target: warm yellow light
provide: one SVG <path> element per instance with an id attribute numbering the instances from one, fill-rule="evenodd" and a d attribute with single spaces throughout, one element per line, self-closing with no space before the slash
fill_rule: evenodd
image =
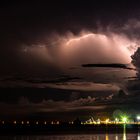
<path id="1" fill-rule="evenodd" d="M 99 118 L 97 121 L 97 124 L 100 124 L 101 122 L 101 120 Z"/>
<path id="2" fill-rule="evenodd" d="M 24 121 L 22 121 L 21 124 L 24 124 Z"/>
<path id="3" fill-rule="evenodd" d="M 107 119 L 105 120 L 106 124 L 109 123 L 109 119 Z"/>
<path id="4" fill-rule="evenodd" d="M 17 124 L 17 122 L 15 121 L 12 123 Z"/>
<path id="5" fill-rule="evenodd" d="M 45 120 L 44 124 L 46 125 L 47 123 Z"/>
<path id="6" fill-rule="evenodd" d="M 27 121 L 27 124 L 29 124 L 29 121 Z"/>
<path id="7" fill-rule="evenodd" d="M 115 118 L 115 122 L 118 122 L 118 118 Z"/>
<path id="8" fill-rule="evenodd" d="M 37 120 L 36 122 L 37 126 L 39 124 Z"/>

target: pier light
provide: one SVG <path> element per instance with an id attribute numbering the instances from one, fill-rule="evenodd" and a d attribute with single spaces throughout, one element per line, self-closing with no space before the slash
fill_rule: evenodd
<path id="1" fill-rule="evenodd" d="M 28 124 L 29 124 L 29 121 L 25 122 Z"/>
<path id="2" fill-rule="evenodd" d="M 109 119 L 106 119 L 105 122 L 107 125 L 109 123 Z"/>
<path id="3" fill-rule="evenodd" d="M 46 125 L 47 123 L 45 120 L 44 124 Z"/>
<path id="4" fill-rule="evenodd" d="M 21 124 L 24 124 L 24 121 L 22 121 Z"/>
<path id="5" fill-rule="evenodd" d="M 3 124 L 6 122 L 2 121 L 2 125 Z"/>
<path id="6" fill-rule="evenodd" d="M 119 121 L 118 118 L 115 118 L 115 122 L 118 122 Z"/>
<path id="7" fill-rule="evenodd" d="M 97 124 L 100 124 L 101 122 L 101 120 L 99 119 L 97 119 Z"/>
<path id="8" fill-rule="evenodd" d="M 39 124 L 37 120 L 36 123 L 37 126 Z"/>
<path id="9" fill-rule="evenodd" d="M 122 122 L 125 123 L 129 120 L 128 119 L 127 116 L 123 116 L 122 118 Z"/>
<path id="10" fill-rule="evenodd" d="M 115 118 L 115 123 L 118 123 L 119 121 L 119 119 L 117 118 Z"/>

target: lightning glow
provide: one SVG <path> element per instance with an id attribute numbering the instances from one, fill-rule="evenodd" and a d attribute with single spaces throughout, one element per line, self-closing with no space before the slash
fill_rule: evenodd
<path id="1" fill-rule="evenodd" d="M 60 60 L 60 64 L 63 60 L 63 65 L 80 65 L 80 63 L 122 63 L 127 64 L 131 63 L 132 59 L 131 56 L 134 54 L 138 47 L 138 45 L 136 41 L 128 39 L 126 36 L 122 35 L 113 34 L 113 33 L 108 35 L 99 33 L 95 34 L 96 33 L 83 33 L 78 36 L 71 36 L 65 39 L 64 40 L 59 47 L 59 56 L 58 60 Z"/>
<path id="2" fill-rule="evenodd" d="M 81 75 L 85 77 L 83 78 L 93 79 L 91 80 L 96 79 L 94 82 L 95 82 L 99 81 L 97 82 L 101 82 L 100 79 L 106 83 L 107 81 L 111 82 L 115 80 L 120 81 L 121 81 L 123 77 L 135 77 L 136 73 L 135 71 L 123 70 L 113 69 L 107 70 L 109 69 L 98 69 L 85 71 L 82 69 L 78 70 L 76 69 L 70 70 L 71 67 L 81 67 L 82 64 L 110 64 L 114 63 L 123 64 L 131 64 L 132 59 L 131 57 L 135 52 L 139 46 L 139 42 L 136 40 L 130 39 L 124 35 L 120 34 L 108 33 L 100 33 L 84 32 L 86 31 L 79 33 L 79 35 L 75 35 L 71 33 L 67 33 L 64 35 L 55 35 L 51 37 L 50 41 L 38 44 L 32 44 L 31 46 L 23 45 L 23 51 L 25 58 L 26 56 L 29 61 L 29 57 L 33 57 L 37 59 L 38 57 L 40 63 L 42 62 L 54 66 L 59 70 L 68 74 L 72 75 L 81 76 Z M 90 72 L 90 77 L 89 75 Z"/>

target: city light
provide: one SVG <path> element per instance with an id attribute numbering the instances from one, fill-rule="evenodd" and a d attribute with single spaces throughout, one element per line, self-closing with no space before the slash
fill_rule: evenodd
<path id="1" fill-rule="evenodd" d="M 97 121 L 97 124 L 100 124 L 101 122 L 101 120 L 99 118 Z"/>
<path id="2" fill-rule="evenodd" d="M 79 118 L 79 123 L 77 124 L 88 125 L 100 125 L 104 124 L 109 125 L 116 125 L 127 124 L 125 125 L 129 124 L 140 125 L 140 116 L 139 114 L 134 117 L 133 117 L 129 115 L 124 114 L 122 115 L 121 115 L 113 119 L 111 118 L 102 119 L 106 117 L 103 116 L 102 118 L 95 119 L 97 118 L 90 117 L 85 120 L 81 121 L 80 120 Z M 25 121 L 22 120 L 18 121 L 20 120 L 15 120 L 10 122 L 2 120 L 1 119 L 1 124 L 6 125 L 10 123 L 15 125 L 19 125 L 19 124 L 23 125 L 27 125 L 29 126 L 33 124 L 40 125 L 38 124 L 43 125 L 48 125 L 46 124 L 56 125 L 60 125 L 64 123 L 62 122 L 57 120 L 49 121 L 51 122 L 43 121 L 43 122 L 39 120 L 34 122 L 30 121 L 31 120 Z M 72 124 L 76 124 L 75 120 L 73 121 L 68 121 L 67 123 L 71 125 Z"/>
<path id="3" fill-rule="evenodd" d="M 107 125 L 109 123 L 109 119 L 107 119 L 105 121 Z"/>
<path id="4" fill-rule="evenodd" d="M 125 123 L 128 121 L 128 117 L 126 116 L 122 116 L 122 122 Z"/>
<path id="5" fill-rule="evenodd" d="M 137 123 L 140 124 L 140 115 L 139 115 L 135 118 L 137 119 Z"/>
<path id="6" fill-rule="evenodd" d="M 140 116 L 137 116 L 137 120 L 140 121 Z"/>
<path id="7" fill-rule="evenodd" d="M 115 123 L 118 123 L 119 121 L 119 119 L 117 118 L 115 118 Z"/>

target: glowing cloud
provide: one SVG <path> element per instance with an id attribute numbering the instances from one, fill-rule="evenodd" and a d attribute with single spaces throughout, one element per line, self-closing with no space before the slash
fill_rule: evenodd
<path id="1" fill-rule="evenodd" d="M 83 34 L 77 37 L 70 37 L 64 42 L 62 42 L 60 54 L 60 60 L 63 61 L 63 64 L 70 65 L 79 65 L 83 63 L 91 63 L 98 64 L 96 63 L 102 64 L 107 63 L 120 63 L 127 64 L 131 63 L 131 55 L 133 55 L 137 48 L 137 43 L 134 41 L 130 40 L 126 37 L 122 35 L 111 34 L 107 35 L 103 34 L 85 33 L 83 33 Z"/>
<path id="2" fill-rule="evenodd" d="M 31 53 L 31 54 L 44 59 L 44 58 L 52 63 L 54 63 L 58 66 L 62 67 L 69 66 L 78 66 L 84 63 L 102 64 L 109 63 L 120 63 L 127 64 L 131 63 L 131 57 L 137 49 L 138 48 L 138 44 L 136 41 L 128 39 L 127 37 L 123 35 L 119 35 L 111 33 L 107 35 L 108 34 L 93 33 L 83 32 L 79 35 L 75 36 L 73 34 L 62 36 L 57 35 L 57 38 L 56 36 L 52 37 L 51 42 L 49 43 L 40 44 L 28 46 L 24 46 L 23 52 L 27 53 Z M 45 51 L 46 53 L 46 59 L 45 56 Z"/>
<path id="3" fill-rule="evenodd" d="M 33 44 L 29 46 L 24 45 L 23 50 L 26 61 L 27 60 L 26 56 L 28 56 L 28 61 L 30 57 L 34 57 L 40 59 L 39 63 L 41 64 L 42 62 L 48 64 L 49 67 L 53 66 L 58 72 L 62 72 L 64 74 L 81 77 L 89 81 L 89 80 L 96 83 L 114 83 L 118 82 L 119 83 L 124 79 L 128 77 L 135 77 L 136 75 L 136 71 L 128 69 L 129 70 L 125 70 L 117 68 L 102 68 L 86 69 L 82 68 L 83 63 L 84 64 L 131 64 L 132 59 L 131 57 L 135 52 L 139 46 L 139 44 L 137 40 L 127 38 L 126 36 L 122 34 L 106 33 L 100 33 L 82 32 L 78 35 L 74 35 L 71 33 L 67 33 L 67 34 L 63 36 L 59 35 L 54 35 L 48 39 L 48 43 L 47 41 L 43 43 Z M 75 67 L 80 69 L 69 69 L 71 68 L 75 68 Z M 134 67 L 131 65 L 129 65 L 129 67 Z M 47 74 L 47 69 L 46 72 Z"/>

